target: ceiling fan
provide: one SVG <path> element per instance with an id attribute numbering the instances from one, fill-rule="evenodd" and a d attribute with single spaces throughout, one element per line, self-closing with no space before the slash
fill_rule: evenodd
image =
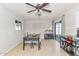
<path id="1" fill-rule="evenodd" d="M 41 5 L 42 4 L 38 4 L 35 6 L 29 3 L 24 3 L 30 6 L 35 8 L 35 9 L 27 12 L 27 13 L 31 13 L 32 12 L 37 11 L 38 15 L 42 15 L 40 14 L 40 10 L 47 12 L 49 12 L 49 13 L 53 11 L 46 9 L 43 8 L 49 4 L 50 3 L 44 3 Z"/>

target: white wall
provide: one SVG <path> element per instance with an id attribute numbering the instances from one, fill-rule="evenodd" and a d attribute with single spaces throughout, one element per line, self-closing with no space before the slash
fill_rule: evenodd
<path id="1" fill-rule="evenodd" d="M 20 18 L 15 15 L 11 12 L 9 12 L 11 11 L 1 6 L 0 7 L 0 54 L 2 54 L 7 51 L 11 49 L 21 42 L 22 42 L 22 38 L 21 31 L 16 31 L 15 28 L 15 22 L 14 24 L 15 20 L 15 19 L 20 20 L 22 20 Z"/>
<path id="2" fill-rule="evenodd" d="M 48 16 L 46 16 L 46 17 L 41 15 L 40 18 L 40 20 L 38 16 L 33 17 L 32 15 L 29 19 L 29 17 L 25 20 L 24 24 L 25 23 L 24 29 L 25 27 L 25 32 L 34 33 L 45 33 L 43 32 L 47 29 L 49 29 L 49 28 L 52 24 L 52 18 Z"/>
<path id="3" fill-rule="evenodd" d="M 79 10 L 76 14 L 76 28 L 79 29 Z"/>
<path id="4" fill-rule="evenodd" d="M 79 3 L 78 5 L 71 9 L 65 13 L 65 19 L 64 17 L 65 23 L 65 34 L 71 34 L 75 35 L 76 33 L 77 28 L 76 27 L 76 14 L 79 10 Z M 79 22 L 78 21 L 78 23 L 79 23 Z"/>

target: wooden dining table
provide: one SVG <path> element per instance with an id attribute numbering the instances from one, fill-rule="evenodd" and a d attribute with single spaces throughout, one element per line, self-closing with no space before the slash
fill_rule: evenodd
<path id="1" fill-rule="evenodd" d="M 31 42 L 30 45 L 31 43 L 31 48 L 33 48 L 35 43 L 36 41 L 37 43 L 35 44 L 38 44 L 38 50 L 40 50 L 40 44 L 41 46 L 40 38 L 40 34 L 36 34 L 35 38 L 34 36 L 33 38 L 32 34 L 28 34 L 27 36 L 23 38 L 23 51 L 25 48 L 25 43 L 26 45 L 25 41 L 30 41 Z"/>

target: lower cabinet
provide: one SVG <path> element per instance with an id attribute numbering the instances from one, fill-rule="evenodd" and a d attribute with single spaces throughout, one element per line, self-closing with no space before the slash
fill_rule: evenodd
<path id="1" fill-rule="evenodd" d="M 44 39 L 54 39 L 54 35 L 52 34 L 44 34 Z"/>

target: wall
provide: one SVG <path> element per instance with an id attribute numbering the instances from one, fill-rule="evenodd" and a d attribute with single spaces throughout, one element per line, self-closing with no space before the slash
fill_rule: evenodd
<path id="1" fill-rule="evenodd" d="M 50 28 L 50 27 L 52 24 L 52 18 L 48 16 L 46 16 L 46 17 L 41 15 L 40 18 L 37 16 L 33 17 L 33 14 L 29 19 L 29 17 L 26 19 L 24 23 L 25 23 L 24 29 L 25 27 L 25 32 L 34 33 L 44 33 L 45 30 Z"/>
<path id="2" fill-rule="evenodd" d="M 76 5 L 76 6 L 65 13 L 65 20 L 64 18 L 65 22 L 65 34 L 71 34 L 75 35 L 76 33 L 77 28 L 76 27 L 76 14 L 79 10 L 79 4 Z"/>
<path id="3" fill-rule="evenodd" d="M 11 11 L 5 8 L 0 5 L 0 54 L 3 54 L 11 49 L 21 42 L 22 42 L 22 38 L 21 31 L 16 31 L 15 28 L 15 22 L 14 24 L 15 19 L 22 20 L 17 16 L 12 13 L 13 12 L 9 12 Z"/>

